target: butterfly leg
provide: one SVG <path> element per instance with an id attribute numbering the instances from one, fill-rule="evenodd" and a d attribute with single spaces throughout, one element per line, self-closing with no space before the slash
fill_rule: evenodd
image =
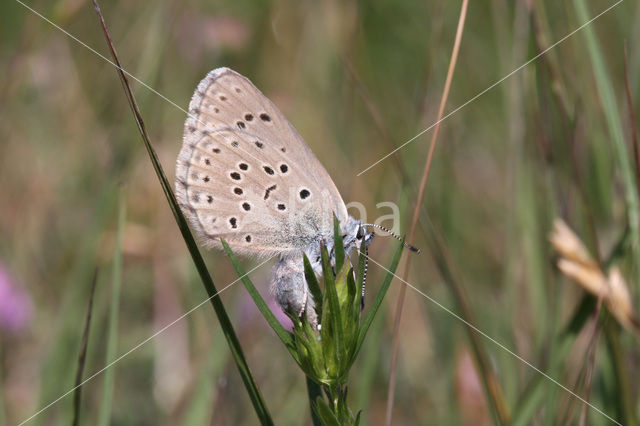
<path id="1" fill-rule="evenodd" d="M 318 323 L 314 300 L 310 294 L 308 286 L 305 279 L 302 258 L 295 257 L 282 259 L 273 267 L 273 279 L 271 285 L 271 289 L 278 303 L 284 311 L 299 317 L 305 314 L 309 322 L 315 330 L 317 327 Z"/>

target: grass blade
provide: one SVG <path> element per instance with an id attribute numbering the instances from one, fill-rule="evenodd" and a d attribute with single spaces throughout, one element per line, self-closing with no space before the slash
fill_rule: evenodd
<path id="1" fill-rule="evenodd" d="M 613 320 L 610 315 L 606 315 L 607 319 L 604 325 L 605 331 L 606 342 L 610 355 L 610 362 L 615 376 L 617 391 L 613 401 L 618 406 L 618 410 L 623 417 L 621 423 L 631 426 L 636 426 L 638 425 L 629 378 L 629 372 L 623 359 L 624 355 L 620 338 L 621 327 Z"/>
<path id="2" fill-rule="evenodd" d="M 60 304 L 60 312 L 65 312 L 52 332 L 55 336 L 55 346 L 49 353 L 45 354 L 41 376 L 49 378 L 42 385 L 39 398 L 39 406 L 45 406 L 60 396 L 60 383 L 72 383 L 74 371 L 70 364 L 76 355 L 75 348 L 67 343 L 77 338 L 78 319 L 84 315 L 84 309 L 79 307 L 87 300 L 90 290 L 86 284 L 92 278 L 98 252 L 98 242 L 117 206 L 117 187 L 112 184 L 108 184 L 101 193 L 92 212 L 92 223 L 84 230 L 84 236 L 79 242 L 77 254 L 70 272 L 64 278 L 65 286 L 63 290 L 64 296 Z M 63 415 L 61 422 L 65 424 L 71 424 L 71 409 Z"/>
<path id="3" fill-rule="evenodd" d="M 625 86 L 625 90 L 627 105 L 631 144 L 633 148 L 635 168 L 636 184 L 636 188 L 638 192 L 638 196 L 640 199 L 640 149 L 638 139 L 638 134 L 636 126 L 636 122 L 634 112 L 634 108 L 629 79 L 629 74 L 627 56 L 627 47 L 625 43 L 624 54 Z"/>
<path id="4" fill-rule="evenodd" d="M 224 344 L 223 335 L 219 330 L 214 330 L 214 334 L 210 347 L 210 354 L 206 360 L 206 364 L 199 372 L 199 376 L 190 395 L 187 406 L 184 411 L 184 415 L 177 423 L 183 426 L 200 426 L 204 424 L 209 424 L 212 414 L 215 409 L 215 403 L 212 403 L 219 395 L 220 390 L 215 381 L 210 378 L 215 377 L 220 377 L 225 366 L 229 361 L 229 355 L 218 350 Z"/>
<path id="5" fill-rule="evenodd" d="M 254 301 L 254 302 L 268 323 L 297 362 L 298 359 L 297 354 L 292 336 L 280 323 L 275 316 L 253 284 L 245 272 L 227 243 L 223 238 L 222 241 L 223 247 L 247 291 Z"/>
<path id="6" fill-rule="evenodd" d="M 356 335 L 358 330 L 360 310 L 356 303 L 360 298 L 356 296 L 357 294 L 353 268 L 349 268 L 347 271 L 346 280 L 347 293 L 346 300 L 343 311 L 343 318 L 342 320 L 345 325 L 345 334 L 346 340 L 350 346 L 352 341 L 352 340 Z"/>
<path id="7" fill-rule="evenodd" d="M 344 331 L 342 326 L 340 306 L 335 283 L 335 279 L 333 275 L 328 253 L 326 247 L 322 246 L 321 251 L 322 263 L 324 282 L 325 295 L 330 311 L 329 320 L 335 336 L 335 357 L 337 364 L 341 370 L 342 362 L 342 356 L 344 352 Z M 323 332 L 326 325 L 323 321 Z"/>
<path id="8" fill-rule="evenodd" d="M 372 413 L 371 407 L 374 402 L 371 397 L 376 391 L 375 381 L 382 365 L 380 347 L 385 344 L 382 339 L 382 335 L 385 325 L 385 321 L 381 321 L 373 322 L 368 333 L 368 339 L 364 342 L 358 366 L 357 385 L 353 406 L 358 407 L 362 412 L 362 420 L 363 424 L 371 424 L 376 415 Z M 389 308 L 388 304 L 382 304 L 378 311 L 379 318 L 385 318 Z"/>
<path id="9" fill-rule="evenodd" d="M 126 221 L 126 207 L 124 189 L 119 194 L 119 199 L 117 229 L 114 250 L 112 270 L 112 287 L 109 311 L 109 321 L 107 335 L 107 343 L 105 365 L 109 365 L 116 358 L 117 352 L 118 319 L 119 315 L 119 304 L 122 276 L 122 241 L 124 228 Z M 111 410 L 113 395 L 115 368 L 110 368 L 105 371 L 103 386 L 102 399 L 99 412 L 98 423 L 99 426 L 108 426 L 111 422 Z"/>
<path id="10" fill-rule="evenodd" d="M 92 0 L 112 57 L 117 67 L 117 71 L 126 96 L 145 146 L 161 186 L 196 267 L 212 304 L 230 348 L 235 362 L 261 424 L 269 425 L 274 424 L 259 389 L 252 376 L 236 334 L 220 298 L 216 297 L 217 290 L 187 224 L 186 220 L 179 207 L 172 189 L 168 181 L 155 151 L 148 136 L 145 125 L 126 76 L 123 71 L 100 9 L 97 0 Z"/>
<path id="11" fill-rule="evenodd" d="M 626 146 L 623 128 L 616 100 L 616 95 L 597 39 L 592 26 L 586 26 L 583 31 L 592 65 L 597 89 L 600 98 L 608 129 L 611 137 L 615 155 L 624 185 L 628 220 L 632 233 L 632 247 L 635 261 L 640 260 L 640 252 L 639 217 L 638 211 L 639 205 L 636 183 L 632 171 Z M 574 0 L 574 4 L 578 18 L 582 21 L 587 21 L 589 17 L 588 9 L 584 0 Z"/>
<path id="12" fill-rule="evenodd" d="M 312 296 L 316 305 L 315 307 L 318 318 L 322 318 L 322 305 L 323 297 L 322 292 L 314 271 L 310 264 L 306 254 L 303 254 L 304 267 L 305 271 L 305 277 Z"/>
<path id="13" fill-rule="evenodd" d="M 351 356 L 351 362 L 354 361 L 359 351 L 366 336 L 368 330 L 377 312 L 381 305 L 391 283 L 398 265 L 403 248 L 404 238 L 396 250 L 390 267 L 372 305 L 363 321 L 354 352 Z"/>
<path id="14" fill-rule="evenodd" d="M 85 320 L 85 325 L 82 338 L 81 347 L 78 359 L 73 403 L 73 415 L 72 426 L 79 426 L 79 421 L 81 401 L 81 395 L 82 389 L 81 385 L 82 381 L 82 377 L 85 365 L 88 345 L 90 326 L 93 308 L 93 303 L 98 273 L 96 268 L 93 277 L 89 299 L 89 303 Z"/>

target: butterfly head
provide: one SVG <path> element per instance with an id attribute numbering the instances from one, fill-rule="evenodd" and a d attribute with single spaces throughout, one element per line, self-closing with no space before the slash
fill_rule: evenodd
<path id="1" fill-rule="evenodd" d="M 361 221 L 349 216 L 342 230 L 343 243 L 346 251 L 356 248 L 360 249 L 363 239 L 367 248 L 375 236 L 374 232 L 369 230 L 362 225 Z"/>
<path id="2" fill-rule="evenodd" d="M 367 248 L 375 236 L 375 232 L 368 228 L 377 228 L 396 239 L 403 242 L 404 246 L 414 253 L 420 253 L 421 250 L 407 243 L 399 236 L 389 229 L 377 224 L 364 223 L 349 216 L 345 226 L 343 228 L 343 241 L 345 249 L 348 251 L 353 248 L 360 248 L 363 239 Z"/>

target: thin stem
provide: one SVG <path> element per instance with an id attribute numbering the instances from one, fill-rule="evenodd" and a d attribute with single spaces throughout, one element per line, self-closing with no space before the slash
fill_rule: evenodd
<path id="1" fill-rule="evenodd" d="M 625 366 L 624 355 L 620 340 L 620 328 L 613 318 L 608 314 L 604 327 L 607 345 L 609 351 L 618 389 L 617 398 L 621 413 L 623 417 L 622 423 L 626 425 L 637 426 L 637 422 L 631 389 L 630 386 L 628 372 Z"/>
<path id="2" fill-rule="evenodd" d="M 318 397 L 322 398 L 322 392 L 321 387 L 307 376 L 306 379 L 307 390 L 312 421 L 314 426 L 320 426 L 322 425 L 321 421 L 316 414 L 313 408 L 313 405 L 316 401 Z"/>
<path id="3" fill-rule="evenodd" d="M 435 128 L 431 139 L 430 146 L 423 173 L 414 212 L 408 240 L 408 244 L 413 244 L 425 190 L 440 127 L 440 123 L 444 113 L 444 109 L 447 101 L 453 75 L 457 61 L 462 36 L 465 24 L 468 4 L 468 0 L 463 0 L 462 4 L 453 48 L 451 56 L 442 97 L 440 103 Z M 394 325 L 392 349 L 392 355 L 387 399 L 386 416 L 386 424 L 391 425 L 393 410 L 396 380 L 397 360 L 399 346 L 400 326 L 406 289 L 406 285 L 402 284 L 400 288 L 394 321 Z M 404 266 L 402 276 L 406 281 L 412 256 L 407 256 Z"/>
<path id="4" fill-rule="evenodd" d="M 625 88 L 629 118 L 630 136 L 633 148 L 636 177 L 636 184 L 639 200 L 640 198 L 640 150 L 638 142 L 638 137 L 634 114 L 633 104 L 629 80 L 628 62 L 627 55 L 627 47 L 625 42 L 624 51 L 624 59 L 625 81 Z M 639 224 L 639 233 L 640 231 L 640 222 Z"/>
<path id="5" fill-rule="evenodd" d="M 81 386 L 83 373 L 86 361 L 86 357 L 88 345 L 90 326 L 92 315 L 95 290 L 97 281 L 98 272 L 96 268 L 94 272 L 89 298 L 89 302 L 85 321 L 85 325 L 83 333 L 80 353 L 78 359 L 78 365 L 76 373 L 74 397 L 73 402 L 73 415 L 72 426 L 78 426 L 80 423 L 81 393 L 82 389 Z"/>
<path id="6" fill-rule="evenodd" d="M 120 190 L 118 198 L 118 210 L 117 227 L 114 251 L 113 250 L 112 273 L 111 300 L 110 300 L 105 362 L 107 365 L 111 363 L 117 358 L 118 319 L 119 313 L 119 303 L 122 280 L 122 241 L 124 229 L 126 221 L 126 200 L 124 188 Z M 111 412 L 113 396 L 114 381 L 115 369 L 111 369 L 105 370 L 102 392 L 102 397 L 97 424 L 100 426 L 108 426 L 111 422 Z"/>
<path id="7" fill-rule="evenodd" d="M 632 170 L 626 145 L 614 89 L 604 56 L 593 27 L 587 25 L 583 32 L 586 42 L 586 46 L 591 62 L 598 98 L 601 102 L 605 120 L 610 137 L 617 165 L 622 180 L 625 196 L 628 225 L 632 228 L 631 243 L 633 258 L 637 261 L 640 257 L 640 242 L 639 227 L 640 215 L 638 211 L 639 201 L 636 182 Z M 585 0 L 574 0 L 574 5 L 578 18 L 582 21 L 587 21 L 589 14 Z M 639 275 L 637 267 L 635 271 Z"/>
<path id="8" fill-rule="evenodd" d="M 595 358 L 598 338 L 599 330 L 599 318 L 602 305 L 602 297 L 599 297 L 595 311 L 593 315 L 593 330 L 588 350 L 586 378 L 584 400 L 589 401 L 593 372 L 595 368 Z M 588 404 L 583 404 L 581 412 L 579 424 L 582 426 L 586 425 Z"/>

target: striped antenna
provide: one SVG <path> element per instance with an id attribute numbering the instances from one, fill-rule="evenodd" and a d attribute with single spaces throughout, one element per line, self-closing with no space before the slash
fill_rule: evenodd
<path id="1" fill-rule="evenodd" d="M 363 278 L 361 294 L 361 311 L 365 310 L 364 309 L 365 301 L 365 293 L 366 281 L 368 266 L 368 249 L 365 243 L 365 263 L 364 267 Z"/>
<path id="2" fill-rule="evenodd" d="M 402 238 L 401 238 L 390 230 L 380 225 L 374 224 L 363 224 L 360 226 L 368 226 L 380 229 L 400 241 L 402 241 Z M 409 250 L 418 254 L 420 253 L 420 249 L 417 248 L 405 242 L 403 242 L 404 246 L 409 249 Z"/>

